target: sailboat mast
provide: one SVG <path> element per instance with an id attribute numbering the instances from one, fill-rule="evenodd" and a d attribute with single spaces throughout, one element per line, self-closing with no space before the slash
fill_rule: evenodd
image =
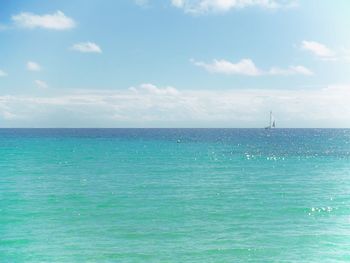
<path id="1" fill-rule="evenodd" d="M 270 121 L 269 126 L 271 129 L 272 125 L 272 111 L 270 111 Z"/>

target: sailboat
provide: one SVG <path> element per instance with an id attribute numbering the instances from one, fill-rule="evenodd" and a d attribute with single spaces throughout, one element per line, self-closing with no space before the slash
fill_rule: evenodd
<path id="1" fill-rule="evenodd" d="M 265 127 L 265 129 L 271 129 L 276 128 L 276 123 L 272 113 L 272 111 L 270 111 L 270 117 L 269 126 Z"/>

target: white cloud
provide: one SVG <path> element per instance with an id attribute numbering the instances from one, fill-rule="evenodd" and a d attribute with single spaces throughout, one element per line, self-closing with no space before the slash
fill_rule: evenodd
<path id="1" fill-rule="evenodd" d="M 345 47 L 331 48 L 328 47 L 324 44 L 314 41 L 309 41 L 303 40 L 300 46 L 301 49 L 309 52 L 315 56 L 317 58 L 321 60 L 328 61 L 343 61 L 347 62 L 350 61 L 350 49 Z"/>
<path id="2" fill-rule="evenodd" d="M 309 75 L 313 75 L 314 73 L 309 69 L 303 66 L 299 65 L 297 66 L 290 66 L 290 68 L 289 69 L 291 73 L 289 74 L 294 74 Z"/>
<path id="3" fill-rule="evenodd" d="M 171 0 L 171 4 L 176 7 L 178 8 L 182 8 L 183 7 L 185 3 L 184 0 Z"/>
<path id="4" fill-rule="evenodd" d="M 35 83 L 37 87 L 41 89 L 45 89 L 49 87 L 48 86 L 46 82 L 41 80 L 35 80 Z"/>
<path id="5" fill-rule="evenodd" d="M 37 28 L 41 28 L 57 30 L 63 30 L 70 29 L 75 27 L 75 22 L 72 18 L 68 17 L 61 11 L 56 11 L 55 13 L 51 14 L 38 15 L 36 14 L 24 12 L 17 15 L 12 16 L 12 20 L 14 21 L 16 25 L 20 27 L 32 29 Z"/>
<path id="6" fill-rule="evenodd" d="M 0 71 L 0 77 L 6 77 L 8 75 L 5 71 L 1 70 Z"/>
<path id="7" fill-rule="evenodd" d="M 73 45 L 71 48 L 71 49 L 79 52 L 88 53 L 102 53 L 102 51 L 100 47 L 95 43 L 91 42 L 81 42 L 83 43 L 78 43 Z"/>
<path id="8" fill-rule="evenodd" d="M 309 76 L 313 75 L 313 72 L 309 69 L 303 66 L 299 65 L 297 66 L 291 66 L 286 69 L 283 69 L 275 67 L 271 68 L 267 73 L 267 74 L 274 75 L 304 75 Z"/>
<path id="9" fill-rule="evenodd" d="M 257 68 L 252 60 L 248 59 L 243 59 L 236 63 L 233 63 L 229 61 L 221 59 L 222 60 L 217 60 L 215 59 L 212 63 L 196 62 L 198 61 L 191 60 L 193 64 L 199 67 L 201 67 L 208 71 L 208 72 L 215 73 L 230 74 L 228 75 L 235 74 L 253 76 L 257 76 L 262 74 L 262 72 Z"/>
<path id="10" fill-rule="evenodd" d="M 37 63 L 32 61 L 28 61 L 26 65 L 27 69 L 27 70 L 32 71 L 41 71 L 41 66 Z"/>
<path id="11" fill-rule="evenodd" d="M 134 0 L 137 5 L 142 6 L 147 6 L 149 4 L 149 0 Z"/>
<path id="12" fill-rule="evenodd" d="M 313 72 L 307 68 L 303 66 L 297 65 L 299 66 L 291 66 L 286 69 L 282 69 L 277 67 L 273 67 L 269 70 L 266 71 L 259 69 L 251 59 L 243 59 L 235 63 L 222 59 L 218 60 L 214 59 L 211 63 L 199 62 L 192 59 L 191 62 L 196 66 L 203 68 L 207 71 L 211 73 L 218 73 L 230 75 L 245 75 L 249 76 L 272 75 L 313 75 Z"/>
<path id="13" fill-rule="evenodd" d="M 303 40 L 301 44 L 301 49 L 311 52 L 314 55 L 320 58 L 325 59 L 330 59 L 335 57 L 335 52 L 329 48 L 325 45 L 318 42 L 312 41 L 307 41 Z"/>
<path id="14" fill-rule="evenodd" d="M 171 0 L 171 4 L 175 7 L 183 9 L 187 13 L 192 13 L 197 14 L 211 12 L 225 12 L 234 9 L 250 7 L 256 7 L 254 6 L 270 9 L 275 9 L 283 7 L 291 7 L 296 5 L 298 1 L 292 0 Z"/>
<path id="15" fill-rule="evenodd" d="M 143 83 L 145 84 L 141 84 L 138 88 L 132 87 L 129 88 L 129 90 L 134 92 L 141 93 L 139 92 L 143 93 L 155 95 L 171 95 L 169 96 L 177 95 L 179 94 L 178 90 L 172 87 L 158 88 L 157 86 L 150 83 Z"/>
<path id="16" fill-rule="evenodd" d="M 43 96 L 0 96 L 0 118 L 7 119 L 6 125 L 14 124 L 31 126 L 94 127 L 119 127 L 123 126 L 160 127 L 170 126 L 197 127 L 203 126 L 210 127 L 216 126 L 223 127 L 264 127 L 268 120 L 268 112 L 273 109 L 279 127 L 349 127 L 350 121 L 350 105 L 348 101 L 350 94 L 350 86 L 333 86 L 317 89 L 297 89 L 293 90 L 279 89 L 258 90 L 253 89 L 211 90 L 180 90 L 169 87 L 160 87 L 150 84 L 143 84 L 139 86 L 122 90 L 68 90 L 63 93 Z"/>

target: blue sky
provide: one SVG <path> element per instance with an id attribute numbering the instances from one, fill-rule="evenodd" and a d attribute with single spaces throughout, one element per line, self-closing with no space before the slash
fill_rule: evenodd
<path id="1" fill-rule="evenodd" d="M 273 110 L 280 127 L 350 127 L 350 36 L 348 32 L 350 4 L 347 0 L 328 1 L 248 0 L 92 0 L 53 0 L 49 1 L 33 0 L 0 0 L 0 119 L 2 127 L 260 127 L 266 125 L 269 109 Z"/>

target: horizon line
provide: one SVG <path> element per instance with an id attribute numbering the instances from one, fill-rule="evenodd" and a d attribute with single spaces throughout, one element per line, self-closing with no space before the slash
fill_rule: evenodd
<path id="1" fill-rule="evenodd" d="M 9 129 L 261 129 L 265 130 L 265 127 L 0 127 L 0 130 Z M 278 128 L 268 129 L 270 130 L 274 130 L 295 129 L 350 129 L 350 127 L 280 127 L 282 128 Z"/>

